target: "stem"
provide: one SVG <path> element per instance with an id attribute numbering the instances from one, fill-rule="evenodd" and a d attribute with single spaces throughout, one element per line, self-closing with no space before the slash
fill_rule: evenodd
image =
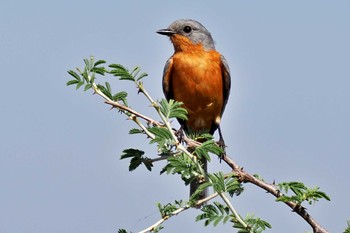
<path id="1" fill-rule="evenodd" d="M 150 138 L 154 139 L 155 137 L 155 135 L 153 133 L 149 132 L 147 128 L 143 125 L 135 115 L 132 115 L 131 118 L 138 126 L 139 124 L 139 126 Z"/>
<path id="2" fill-rule="evenodd" d="M 282 196 L 281 192 L 273 185 L 267 183 L 257 178 L 243 170 L 243 168 L 239 167 L 229 156 L 225 155 L 224 154 L 223 160 L 231 167 L 241 183 L 251 183 L 263 189 L 277 198 Z M 287 205 L 295 212 L 305 220 L 312 228 L 314 233 L 328 233 L 328 231 L 321 226 L 307 211 L 305 207 L 304 207 L 299 204 L 289 201 L 287 202 L 283 202 Z"/>
<path id="3" fill-rule="evenodd" d="M 136 116 L 143 119 L 149 123 L 150 124 L 158 126 L 162 126 L 164 125 L 157 121 L 156 121 L 151 118 L 144 115 L 118 102 L 113 101 L 109 99 L 105 101 L 105 103 L 111 105 L 113 107 L 117 107 L 115 108 L 121 109 L 135 115 Z"/>
<path id="4" fill-rule="evenodd" d="M 224 193 L 219 193 L 220 196 L 229 208 L 235 217 L 242 226 L 248 230 L 249 230 L 249 232 L 253 233 L 248 227 L 248 226 L 240 216 L 232 205 L 228 198 L 226 197 Z"/>
<path id="5" fill-rule="evenodd" d="M 140 233 L 144 233 L 149 232 L 153 230 L 157 227 L 159 226 L 167 220 L 172 217 L 190 208 L 190 206 L 188 205 L 185 206 L 180 208 L 172 212 L 170 215 L 166 216 L 159 220 L 155 223 L 149 227 L 139 232 Z M 200 205 L 218 196 L 219 194 L 217 193 L 215 193 L 205 198 L 198 201 L 197 201 L 196 205 Z"/>

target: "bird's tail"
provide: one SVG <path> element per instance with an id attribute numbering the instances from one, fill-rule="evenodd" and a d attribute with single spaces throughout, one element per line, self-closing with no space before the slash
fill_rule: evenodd
<path id="1" fill-rule="evenodd" d="M 204 182 L 203 177 L 202 179 L 198 178 L 196 179 L 190 183 L 190 196 L 197 190 L 200 184 Z M 200 200 L 208 196 L 208 190 L 206 189 L 199 194 L 197 200 Z M 207 162 L 205 158 L 204 157 L 201 161 L 203 170 L 207 173 Z"/>

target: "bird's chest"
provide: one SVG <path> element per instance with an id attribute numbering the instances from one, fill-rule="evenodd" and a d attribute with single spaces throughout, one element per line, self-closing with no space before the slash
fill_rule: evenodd
<path id="1" fill-rule="evenodd" d="M 172 80 L 171 79 L 173 90 L 175 100 L 183 102 L 189 113 L 204 112 L 210 113 L 211 111 L 220 112 L 221 110 L 223 99 L 223 93 L 222 72 L 220 64 L 220 55 L 217 53 L 204 52 L 200 53 L 176 53 L 173 57 Z"/>

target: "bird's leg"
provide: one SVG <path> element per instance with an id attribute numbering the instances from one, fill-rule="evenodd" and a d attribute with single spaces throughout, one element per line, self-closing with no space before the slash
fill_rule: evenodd
<path id="1" fill-rule="evenodd" d="M 220 157 L 220 163 L 221 161 L 224 157 L 226 154 L 226 149 L 225 151 L 226 146 L 223 138 L 220 125 L 218 127 L 219 137 L 219 141 L 216 143 L 223 149 L 223 153 L 221 153 L 219 157 Z"/>
<path id="2" fill-rule="evenodd" d="M 179 142 L 182 143 L 184 138 L 184 134 L 183 127 L 182 124 L 178 130 L 176 130 L 175 135 L 178 139 Z"/>

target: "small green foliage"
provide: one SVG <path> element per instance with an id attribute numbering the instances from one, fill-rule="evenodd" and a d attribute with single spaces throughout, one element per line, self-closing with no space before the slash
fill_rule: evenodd
<path id="1" fill-rule="evenodd" d="M 164 99 L 163 98 L 160 102 L 160 110 L 162 113 L 166 118 L 168 120 L 172 118 L 176 118 L 184 120 L 187 120 L 187 110 L 181 107 L 183 103 L 179 102 L 177 102 L 171 99 L 168 101 Z"/>
<path id="2" fill-rule="evenodd" d="M 159 231 L 165 228 L 161 225 L 160 225 L 158 226 L 157 226 L 153 229 L 150 231 L 156 233 L 161 232 Z"/>
<path id="3" fill-rule="evenodd" d="M 122 101 L 125 106 L 128 106 L 127 99 L 127 92 L 123 91 L 113 94 L 112 89 L 110 83 L 106 82 L 103 84 L 95 84 L 96 74 L 104 76 L 106 73 L 110 72 L 102 65 L 106 63 L 106 61 L 102 60 L 95 61 L 93 57 L 90 57 L 90 59 L 84 59 L 85 66 L 83 70 L 77 69 L 78 73 L 72 70 L 67 71 L 74 79 L 67 82 L 67 86 L 76 85 L 76 89 L 78 89 L 82 86 L 84 86 L 84 92 L 92 88 L 95 88 L 95 92 L 100 90 L 106 97 L 112 101 Z"/>
<path id="4" fill-rule="evenodd" d="M 253 215 L 248 215 L 243 219 L 244 223 L 246 223 L 247 226 L 242 225 L 242 223 L 236 219 L 233 215 L 231 221 L 232 223 L 233 221 L 233 227 L 239 229 L 238 233 L 250 233 L 254 232 L 255 233 L 259 233 L 263 232 L 267 228 L 271 228 L 271 225 L 267 222 L 259 218 L 254 218 L 256 217 L 252 214 Z"/>
<path id="5" fill-rule="evenodd" d="M 111 68 L 113 68 L 108 72 L 111 74 L 117 77 L 119 77 L 119 80 L 126 80 L 135 81 L 134 77 L 129 73 L 128 69 L 123 66 L 119 64 L 112 64 L 108 66 Z"/>
<path id="6" fill-rule="evenodd" d="M 221 152 L 222 153 L 223 153 L 223 149 L 216 144 L 213 140 L 209 140 L 204 142 L 199 146 L 197 147 L 196 148 L 194 152 L 198 157 L 199 159 L 204 158 L 208 161 L 212 160 L 211 159 L 209 155 L 210 152 L 219 156 Z"/>
<path id="7" fill-rule="evenodd" d="M 199 221 L 204 220 L 204 225 L 207 226 L 213 223 L 214 226 L 216 226 L 222 221 L 224 225 L 231 217 L 229 207 L 225 206 L 218 202 L 214 202 L 213 204 L 210 204 L 203 206 L 201 210 L 203 213 L 199 215 L 196 217 L 196 221 Z"/>
<path id="8" fill-rule="evenodd" d="M 126 233 L 128 232 L 124 229 L 120 229 L 119 228 L 118 233 Z"/>
<path id="9" fill-rule="evenodd" d="M 239 195 L 243 192 L 244 188 L 234 175 L 233 173 L 225 177 L 223 173 L 221 172 L 217 172 L 219 173 L 208 174 L 208 177 L 210 181 L 213 185 L 214 191 L 220 193 L 228 192 L 231 196 L 235 195 Z"/>
<path id="10" fill-rule="evenodd" d="M 167 174 L 180 174 L 182 179 L 185 183 L 187 185 L 192 181 L 201 173 L 198 169 L 198 167 L 194 161 L 185 154 L 181 153 L 181 154 L 174 156 L 172 156 L 168 157 L 168 164 L 162 169 L 161 173 L 162 175 L 165 171 Z"/>
<path id="11" fill-rule="evenodd" d="M 147 73 L 143 73 L 139 74 L 140 73 L 140 69 L 139 67 L 135 67 L 130 73 L 129 70 L 123 66 L 119 64 L 112 64 L 108 66 L 111 68 L 113 68 L 108 72 L 111 74 L 117 77 L 119 77 L 119 80 L 127 80 L 136 82 L 147 76 L 149 75 Z"/>
<path id="12" fill-rule="evenodd" d="M 143 130 L 135 128 L 129 130 L 129 134 L 142 134 L 145 132 Z"/>
<path id="13" fill-rule="evenodd" d="M 147 128 L 149 129 L 147 130 L 155 135 L 155 138 L 150 141 L 150 144 L 155 143 L 157 143 L 158 148 L 158 152 L 162 154 L 163 153 L 169 153 L 174 145 L 175 145 L 175 142 L 171 134 L 167 128 L 165 127 L 154 126 L 154 127 Z"/>
<path id="14" fill-rule="evenodd" d="M 93 57 L 90 57 L 90 59 L 84 59 L 84 61 L 85 65 L 83 73 L 80 69 L 77 69 L 78 73 L 72 70 L 68 70 L 68 74 L 72 76 L 74 79 L 67 82 L 67 86 L 74 85 L 76 85 L 76 89 L 78 89 L 82 86 L 85 85 L 84 91 L 85 89 L 85 91 L 91 88 L 93 83 L 95 79 L 95 74 L 104 75 L 107 71 L 104 66 L 99 66 L 105 63 L 105 61 L 101 60 L 95 61 Z"/>
<path id="15" fill-rule="evenodd" d="M 199 199 L 199 197 L 203 191 L 204 191 L 208 188 L 212 186 L 213 185 L 209 182 L 205 182 L 201 183 L 197 188 L 196 191 L 192 194 L 190 198 L 189 203 L 191 206 L 195 206 L 197 202 Z"/>
<path id="16" fill-rule="evenodd" d="M 201 209 L 203 213 L 196 217 L 196 221 L 205 220 L 203 225 L 207 226 L 213 222 L 213 226 L 216 226 L 222 221 L 224 225 L 229 219 L 233 224 L 233 228 L 239 229 L 238 233 L 260 233 L 267 228 L 271 228 L 271 225 L 267 222 L 259 218 L 255 218 L 254 215 L 247 215 L 243 222 L 247 225 L 243 225 L 241 221 L 238 220 L 235 216 L 231 214 L 229 207 L 226 206 L 218 202 L 214 202 L 214 204 L 209 204 L 205 206 Z"/>
<path id="17" fill-rule="evenodd" d="M 151 163 L 149 158 L 143 157 L 144 153 L 144 151 L 139 150 L 130 148 L 132 149 L 127 149 L 123 150 L 123 154 L 122 154 L 120 159 L 122 159 L 131 158 L 129 167 L 129 171 L 133 171 L 143 163 L 150 172 L 154 164 Z"/>
<path id="18" fill-rule="evenodd" d="M 325 199 L 329 201 L 330 201 L 330 197 L 325 193 L 319 190 L 320 189 L 319 187 L 311 188 L 306 187 L 303 183 L 299 182 L 284 182 L 279 184 L 278 185 L 278 186 L 284 194 L 276 199 L 276 201 L 289 202 L 287 201 L 293 202 L 297 204 L 301 204 L 302 202 L 307 201 L 310 205 L 321 199 Z M 294 194 L 295 195 L 289 196 L 285 195 L 287 194 L 290 189 Z"/>
<path id="19" fill-rule="evenodd" d="M 162 218 L 169 217 L 173 215 L 173 212 L 180 208 L 182 208 L 184 206 L 184 202 L 181 200 L 175 200 L 175 202 L 174 204 L 168 203 L 167 204 L 163 206 L 162 204 L 158 203 L 157 202 L 157 206 Z"/>

